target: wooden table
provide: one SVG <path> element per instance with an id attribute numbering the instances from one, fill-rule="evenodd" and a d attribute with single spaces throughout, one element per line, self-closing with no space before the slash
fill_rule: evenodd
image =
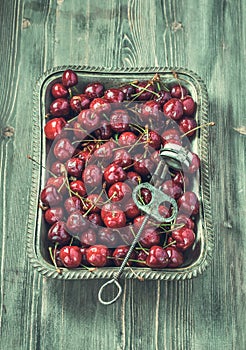
<path id="1" fill-rule="evenodd" d="M 25 0 L 2 0 L 0 7 L 1 28 L 0 35 L 1 78 L 0 108 L 1 142 L 0 146 L 1 172 L 0 212 L 1 234 L 0 304 L 1 342 L 0 348 L 4 350 L 45 349 L 132 349 L 141 350 L 151 349 L 242 350 L 246 348 L 245 329 L 246 314 L 245 301 L 246 286 L 245 281 L 246 246 L 245 173 L 246 120 L 245 115 L 245 29 L 246 2 L 242 0 L 190 0 L 142 1 L 50 0 L 37 1 Z M 125 281 L 123 298 L 113 305 L 105 307 L 97 302 L 97 292 L 102 281 L 60 281 L 43 279 L 30 265 L 26 253 L 26 237 L 31 175 L 31 165 L 27 158 L 30 148 L 32 124 L 32 93 L 37 79 L 44 71 L 55 66 L 68 64 L 110 67 L 133 67 L 184 66 L 196 72 L 204 79 L 208 89 L 210 103 L 209 107 L 210 119 L 215 121 L 217 126 L 211 132 L 211 184 L 215 242 L 214 258 L 210 267 L 198 278 L 182 281 Z"/>

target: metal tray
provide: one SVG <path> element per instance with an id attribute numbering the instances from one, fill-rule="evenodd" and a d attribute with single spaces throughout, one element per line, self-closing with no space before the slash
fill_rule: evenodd
<path id="1" fill-rule="evenodd" d="M 205 84 L 197 74 L 187 69 L 176 67 L 127 68 L 121 69 L 75 66 L 60 66 L 47 71 L 38 81 L 34 94 L 34 102 L 31 154 L 34 159 L 42 165 L 46 165 L 46 140 L 43 130 L 46 115 L 50 101 L 50 89 L 53 82 L 61 81 L 61 77 L 64 70 L 69 68 L 75 70 L 79 78 L 79 88 L 92 81 L 101 81 L 107 87 L 135 80 L 147 80 L 152 78 L 155 73 L 159 73 L 167 85 L 175 83 L 174 71 L 178 74 L 179 79 L 182 79 L 182 85 L 186 86 L 197 104 L 196 119 L 198 124 L 208 123 L 208 98 Z M 210 188 L 209 153 L 209 128 L 203 128 L 198 132 L 192 144 L 192 150 L 199 155 L 201 162 L 196 191 L 200 200 L 200 211 L 196 234 L 196 241 L 185 266 L 173 269 L 169 268 L 158 270 L 147 268 L 125 268 L 121 278 L 135 278 L 168 280 L 179 279 L 189 279 L 196 276 L 204 271 L 211 261 L 212 257 L 214 242 L 210 204 Z M 38 206 L 40 192 L 45 182 L 45 170 L 33 162 L 32 167 L 32 176 L 27 234 L 27 250 L 30 261 L 36 270 L 46 277 L 61 279 L 98 279 L 111 278 L 118 267 L 105 267 L 96 269 L 93 273 L 83 268 L 70 269 L 62 268 L 62 274 L 57 272 L 50 259 L 45 238 L 45 229 L 42 219 L 42 213 Z"/>

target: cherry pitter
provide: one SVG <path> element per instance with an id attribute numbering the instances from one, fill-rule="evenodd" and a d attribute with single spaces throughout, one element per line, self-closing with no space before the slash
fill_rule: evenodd
<path id="1" fill-rule="evenodd" d="M 151 218 L 161 223 L 170 223 L 177 218 L 178 210 L 177 204 L 175 200 L 161 191 L 160 188 L 167 174 L 169 167 L 175 170 L 180 170 L 187 169 L 191 163 L 192 155 L 190 151 L 180 145 L 172 143 L 167 143 L 160 151 L 161 160 L 152 176 L 150 183 L 149 182 L 141 183 L 134 188 L 132 195 L 134 201 L 138 208 L 146 214 L 142 223 L 137 233 L 134 238 L 130 247 L 118 271 L 114 273 L 113 278 L 102 285 L 98 293 L 98 300 L 105 305 L 109 305 L 115 302 L 120 296 L 122 292 L 122 288 L 118 280 L 123 272 L 123 271 L 136 244 L 139 240 L 146 224 Z M 105 288 L 113 283 L 117 288 L 117 294 L 110 300 L 103 300 L 103 293 Z M 170 217 L 165 218 L 158 212 L 159 205 L 164 202 L 169 202 L 172 209 L 172 213 Z M 141 189 L 148 189 L 151 193 L 151 201 L 147 204 L 140 203 L 138 194 Z"/>

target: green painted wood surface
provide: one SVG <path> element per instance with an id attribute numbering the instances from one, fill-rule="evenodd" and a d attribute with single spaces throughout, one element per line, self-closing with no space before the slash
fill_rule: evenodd
<path id="1" fill-rule="evenodd" d="M 234 128 L 245 128 L 245 60 L 246 4 L 244 0 L 168 0 L 164 1 L 140 0 L 123 1 L 55 0 L 32 1 L 24 0 L 2 0 L 0 6 L 1 31 L 0 36 L 1 77 L 0 82 L 0 124 L 1 132 L 0 155 L 0 250 L 1 254 L 0 269 L 0 348 L 4 350 L 69 349 L 132 349 L 136 350 L 155 349 L 186 350 L 229 349 L 242 350 L 246 348 L 245 330 L 246 312 L 245 302 L 246 224 L 245 197 L 245 151 L 246 137 Z M 101 281 L 59 281 L 43 279 L 29 264 L 26 253 L 25 241 L 31 176 L 31 166 L 26 156 L 30 152 L 32 109 L 32 91 L 37 78 L 48 68 L 66 64 L 75 64 L 95 66 L 183 66 L 197 72 L 207 83 L 210 101 L 209 113 L 217 125 L 211 132 L 212 207 L 216 242 L 213 262 L 203 275 L 188 281 L 161 282 L 151 281 L 125 281 L 123 298 L 114 305 L 106 307 L 97 303 L 97 293 Z"/>

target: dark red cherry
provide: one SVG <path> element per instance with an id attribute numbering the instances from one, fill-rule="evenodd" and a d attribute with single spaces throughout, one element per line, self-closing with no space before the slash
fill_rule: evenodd
<path id="1" fill-rule="evenodd" d="M 102 267 L 108 264 L 109 251 L 108 249 L 105 245 L 101 245 L 97 244 L 99 245 L 94 245 L 86 249 L 86 259 L 90 265 L 97 267 Z"/>
<path id="2" fill-rule="evenodd" d="M 70 189 L 74 192 L 72 193 L 77 193 L 82 197 L 86 195 L 86 189 L 84 183 L 80 180 L 76 180 L 71 182 L 70 183 Z"/>
<path id="3" fill-rule="evenodd" d="M 55 207 L 59 205 L 62 201 L 63 197 L 62 196 L 58 191 L 56 187 L 52 185 L 48 185 L 41 191 L 40 198 L 43 205 L 50 207 Z"/>
<path id="4" fill-rule="evenodd" d="M 79 235 L 87 229 L 89 224 L 88 220 L 85 218 L 83 216 L 80 211 L 73 211 L 69 216 L 66 223 L 66 229 L 70 234 L 75 235 Z"/>
<path id="5" fill-rule="evenodd" d="M 172 87 L 170 92 L 172 97 L 177 98 L 182 98 L 187 95 L 188 92 L 186 88 L 185 87 L 180 85 L 181 84 L 177 84 Z"/>
<path id="6" fill-rule="evenodd" d="M 127 84 L 123 86 L 119 89 L 124 93 L 124 100 L 130 100 L 132 99 L 132 95 L 135 94 L 135 87 L 131 86 L 133 85 Z"/>
<path id="7" fill-rule="evenodd" d="M 119 235 L 117 231 L 112 229 L 102 227 L 97 233 L 97 238 L 99 243 L 104 245 L 110 248 L 115 248 L 118 244 L 119 239 Z"/>
<path id="8" fill-rule="evenodd" d="M 89 228 L 82 233 L 80 237 L 80 241 L 83 247 L 87 247 L 93 245 L 95 245 L 97 240 L 97 236 L 94 230 Z"/>
<path id="9" fill-rule="evenodd" d="M 121 133 L 128 130 L 129 128 L 130 118 L 128 113 L 126 110 L 122 110 L 120 109 L 112 112 L 110 116 L 110 123 L 112 130 L 116 132 L 117 133 Z"/>
<path id="10" fill-rule="evenodd" d="M 166 218 L 170 217 L 172 213 L 171 210 L 171 206 L 167 206 L 163 204 L 161 204 L 160 206 L 159 204 L 158 210 L 159 214 L 164 218 Z"/>
<path id="11" fill-rule="evenodd" d="M 80 199 L 76 196 L 72 196 L 68 198 L 67 198 L 64 203 L 64 207 L 65 207 L 67 213 L 70 214 L 73 212 L 78 211 L 80 211 L 82 208 L 82 204 Z"/>
<path id="12" fill-rule="evenodd" d="M 83 210 L 87 211 L 91 213 L 100 213 L 100 207 L 103 205 L 101 197 L 97 194 L 96 193 L 92 193 L 87 196 L 87 197 L 84 201 Z"/>
<path id="13" fill-rule="evenodd" d="M 72 70 L 70 69 L 68 69 L 64 71 L 62 77 L 62 84 L 67 88 L 74 86 L 78 83 L 78 77 L 76 73 Z"/>
<path id="14" fill-rule="evenodd" d="M 200 159 L 198 155 L 196 153 L 192 152 L 191 151 L 192 157 L 190 164 L 190 165 L 187 171 L 188 171 L 188 173 L 192 174 L 196 172 L 199 169 L 200 165 Z"/>
<path id="15" fill-rule="evenodd" d="M 140 192 L 141 198 L 141 203 L 142 201 L 146 204 L 150 203 L 152 199 L 152 195 L 150 190 L 146 188 L 141 188 Z"/>
<path id="16" fill-rule="evenodd" d="M 84 109 L 79 113 L 77 121 L 78 121 L 83 129 L 87 131 L 93 131 L 97 129 L 99 127 L 100 123 L 100 118 L 99 114 L 94 111 L 90 109 Z"/>
<path id="17" fill-rule="evenodd" d="M 61 176 L 65 174 L 66 174 L 66 169 L 64 163 L 63 163 L 59 161 L 55 161 L 54 164 L 53 162 L 50 169 L 53 174 L 57 176 Z"/>
<path id="18" fill-rule="evenodd" d="M 79 177 L 81 177 L 83 169 L 84 169 L 84 164 L 83 160 L 82 160 L 78 158 L 70 158 L 65 164 L 67 172 L 70 176 Z"/>
<path id="19" fill-rule="evenodd" d="M 104 92 L 104 86 L 99 82 L 92 82 L 94 83 L 89 83 L 85 88 L 84 92 L 91 100 L 97 98 L 102 97 Z"/>
<path id="20" fill-rule="evenodd" d="M 60 97 L 64 98 L 67 97 L 69 93 L 66 87 L 64 86 L 60 83 L 56 83 L 52 85 L 51 89 L 51 93 L 54 98 L 62 98 Z"/>
<path id="21" fill-rule="evenodd" d="M 169 196 L 177 200 L 183 193 L 183 190 L 181 186 L 173 181 L 174 180 L 167 180 L 162 184 L 161 189 L 162 191 Z"/>
<path id="22" fill-rule="evenodd" d="M 129 250 L 129 246 L 125 246 L 121 245 L 116 248 L 113 253 L 112 256 L 114 258 L 114 262 L 116 266 L 120 266 L 122 263 Z M 133 264 L 133 262 L 131 260 L 131 259 L 135 260 L 136 259 L 136 255 L 135 251 L 132 251 L 130 255 L 129 259 L 127 263 L 127 266 L 132 266 Z"/>
<path id="23" fill-rule="evenodd" d="M 193 230 L 186 227 L 185 227 L 175 230 L 172 231 L 172 237 L 176 242 L 175 246 L 181 250 L 183 251 L 186 250 L 194 244 L 195 240 L 195 234 Z"/>
<path id="24" fill-rule="evenodd" d="M 183 105 L 181 101 L 178 99 L 176 98 L 172 98 L 166 102 L 163 106 L 163 111 L 166 116 L 174 120 L 179 120 L 183 115 Z"/>
<path id="25" fill-rule="evenodd" d="M 69 114 L 70 110 L 70 106 L 68 100 L 65 98 L 58 98 L 51 102 L 50 107 L 50 112 L 52 116 L 58 117 L 62 116 L 66 116 Z"/>
<path id="26" fill-rule="evenodd" d="M 109 161 L 113 156 L 113 150 L 115 147 L 116 146 L 114 142 L 112 141 L 107 141 L 100 146 L 94 151 L 93 156 L 94 156 L 99 159 L 107 159 Z"/>
<path id="27" fill-rule="evenodd" d="M 57 141 L 54 147 L 53 152 L 55 156 L 59 161 L 64 162 L 71 158 L 75 150 L 74 146 L 71 143 L 69 139 L 66 138 L 62 138 L 58 140 Z"/>
<path id="28" fill-rule="evenodd" d="M 153 268 L 166 268 L 169 262 L 169 257 L 165 249 L 158 245 L 155 245 L 151 247 L 149 251 L 149 255 L 147 256 L 146 263 L 147 266 Z"/>
<path id="29" fill-rule="evenodd" d="M 162 107 L 167 101 L 171 99 L 171 94 L 167 91 L 163 90 L 159 90 L 161 91 L 157 92 L 158 96 L 155 95 L 154 97 L 154 101 L 157 102 L 160 107 Z"/>
<path id="30" fill-rule="evenodd" d="M 125 203 L 124 210 L 125 214 L 128 219 L 134 219 L 136 217 L 140 215 L 140 211 L 139 209 L 133 200 L 133 199 L 130 198 L 126 204 Z"/>
<path id="31" fill-rule="evenodd" d="M 178 171 L 175 175 L 172 180 L 173 180 L 174 183 L 180 186 L 181 186 L 182 189 L 188 189 L 190 184 L 190 180 L 189 179 L 183 172 L 179 171 Z"/>
<path id="32" fill-rule="evenodd" d="M 146 267 L 146 261 L 148 254 L 146 250 L 136 250 L 136 258 L 137 262 L 135 264 L 136 266 L 141 267 Z"/>
<path id="33" fill-rule="evenodd" d="M 145 226 L 144 231 L 143 229 L 139 242 L 141 247 L 150 248 L 153 246 L 161 244 L 160 243 L 161 238 L 160 233 L 157 229 L 151 227 L 147 228 Z"/>
<path id="34" fill-rule="evenodd" d="M 126 172 L 124 171 L 122 167 L 115 163 L 113 163 L 111 164 L 105 168 L 104 173 L 104 178 L 108 185 L 111 185 L 117 182 L 122 182 L 126 180 Z"/>
<path id="35" fill-rule="evenodd" d="M 194 230 L 194 225 L 195 227 L 194 221 L 189 217 L 183 214 L 179 214 L 176 219 L 175 223 L 175 227 L 178 227 L 176 228 L 183 226 L 188 228 L 192 230 Z"/>
<path id="36" fill-rule="evenodd" d="M 199 201 L 196 194 L 195 193 L 191 191 L 188 191 L 184 193 L 178 200 L 179 213 L 182 213 L 188 215 L 186 216 L 190 216 L 198 214 L 199 210 Z"/>
<path id="37" fill-rule="evenodd" d="M 144 177 L 149 176 L 152 172 L 154 168 L 154 164 L 151 160 L 150 158 L 143 158 L 143 155 L 141 154 L 136 154 L 134 157 L 134 163 L 133 167 L 135 172 L 139 173 L 140 175 Z"/>
<path id="38" fill-rule="evenodd" d="M 82 126 L 78 121 L 74 121 L 73 123 L 73 127 L 72 127 L 74 135 L 78 140 L 81 140 L 85 139 L 87 134 L 88 134 L 87 130 L 83 127 Z"/>
<path id="39" fill-rule="evenodd" d="M 176 143 L 181 145 L 182 142 L 180 137 L 181 135 L 181 134 L 180 130 L 174 129 L 168 129 L 164 131 L 161 136 L 165 144 L 168 143 Z"/>
<path id="40" fill-rule="evenodd" d="M 113 159 L 113 163 L 114 163 L 123 168 L 126 167 L 128 168 L 129 167 L 133 164 L 133 160 L 130 154 L 124 149 L 117 149 L 114 153 Z"/>
<path id="41" fill-rule="evenodd" d="M 165 250 L 168 256 L 169 260 L 168 267 L 173 268 L 175 268 L 181 266 L 184 262 L 184 258 L 182 253 L 177 247 L 173 246 L 170 246 L 165 249 Z"/>
<path id="42" fill-rule="evenodd" d="M 48 224 L 52 225 L 58 221 L 61 221 L 63 219 L 64 213 L 63 209 L 60 207 L 52 207 L 54 208 L 49 208 L 44 212 L 44 216 L 45 220 Z"/>
<path id="43" fill-rule="evenodd" d="M 127 179 L 131 181 L 127 183 L 130 184 L 132 183 L 133 186 L 135 186 L 141 183 L 142 181 L 141 175 L 134 171 L 131 171 L 127 172 Z"/>
<path id="44" fill-rule="evenodd" d="M 70 102 L 70 106 L 73 111 L 78 114 L 79 113 L 84 109 L 88 109 L 90 105 L 90 99 L 84 94 L 79 94 L 81 95 L 76 95 L 71 98 L 69 104 Z"/>
<path id="45" fill-rule="evenodd" d="M 191 96 L 187 95 L 185 97 L 181 99 L 181 101 L 183 105 L 183 110 L 184 114 L 190 116 L 194 114 L 195 110 L 195 104 L 194 100 Z"/>
<path id="46" fill-rule="evenodd" d="M 88 215 L 88 219 L 92 225 L 93 226 L 103 226 L 103 222 L 101 218 L 101 215 L 98 213 L 89 213 Z"/>
<path id="47" fill-rule="evenodd" d="M 141 111 L 141 119 L 144 121 L 148 122 L 153 118 L 158 119 L 160 116 L 160 107 L 159 103 L 155 100 L 148 100 L 150 101 L 146 101 L 142 106 Z"/>
<path id="48" fill-rule="evenodd" d="M 190 137 L 194 135 L 196 131 L 197 130 L 192 130 L 197 127 L 197 124 L 195 119 L 191 117 L 183 117 L 183 118 L 179 120 L 178 124 L 181 131 L 181 132 L 185 133 L 189 133 L 187 135 L 187 137 Z"/>
<path id="49" fill-rule="evenodd" d="M 45 126 L 44 129 L 45 134 L 46 138 L 50 140 L 54 140 L 56 137 L 62 133 L 62 130 L 66 124 L 66 122 L 64 118 L 60 117 L 61 118 L 54 118 L 48 121 Z"/>
<path id="50" fill-rule="evenodd" d="M 142 81 L 138 83 L 137 82 L 137 86 L 135 89 L 135 93 L 139 96 L 136 98 L 140 101 L 147 100 L 149 100 L 153 97 L 154 87 L 153 85 L 148 82 L 150 81 Z"/>
<path id="51" fill-rule="evenodd" d="M 80 266 L 82 259 L 82 254 L 79 247 L 77 246 L 64 246 L 66 247 L 62 247 L 59 254 L 59 257 L 65 267 L 70 268 L 75 268 Z"/>
<path id="52" fill-rule="evenodd" d="M 52 243 L 66 244 L 70 241 L 71 237 L 67 231 L 65 227 L 65 222 L 63 221 L 58 221 L 51 226 L 48 232 L 48 240 L 54 242 Z"/>
<path id="53" fill-rule="evenodd" d="M 159 150 L 161 146 L 162 140 L 161 136 L 156 132 L 151 130 L 149 131 L 144 133 L 141 139 L 142 142 L 146 142 L 148 145 L 156 150 Z"/>
<path id="54" fill-rule="evenodd" d="M 132 193 L 132 191 L 129 185 L 128 185 L 124 182 L 117 182 L 112 185 L 111 186 L 108 191 L 108 195 L 112 202 L 120 202 L 121 204 L 126 203 L 127 200 L 131 197 Z"/>
<path id="55" fill-rule="evenodd" d="M 94 131 L 94 135 L 99 139 L 103 140 L 107 140 L 110 139 L 113 134 L 111 126 L 108 121 L 104 120 L 103 119 L 100 123 L 99 128 Z"/>
<path id="56" fill-rule="evenodd" d="M 110 103 L 119 103 L 123 101 L 124 99 L 124 94 L 120 89 L 110 88 L 104 92 L 104 98 Z"/>
<path id="57" fill-rule="evenodd" d="M 95 112 L 100 115 L 108 113 L 111 111 L 111 107 L 110 103 L 106 100 L 102 98 L 95 98 L 90 104 L 90 109 L 94 112 Z"/>
<path id="58" fill-rule="evenodd" d="M 126 131 L 121 134 L 120 135 L 118 139 L 118 144 L 121 146 L 130 146 L 135 145 L 138 139 L 138 138 L 134 133 L 129 131 Z"/>
<path id="59" fill-rule="evenodd" d="M 102 173 L 100 168 L 96 165 L 92 165 L 94 164 L 90 165 L 87 165 L 84 170 L 82 174 L 82 179 L 86 187 L 94 187 L 99 185 L 102 184 Z"/>
<path id="60" fill-rule="evenodd" d="M 63 176 L 59 176 L 57 177 L 50 177 L 47 181 L 45 186 L 47 186 L 51 185 L 55 187 L 56 187 L 57 191 L 63 196 L 65 196 L 68 192 L 67 186 L 68 186 L 66 182 L 66 178 Z"/>

